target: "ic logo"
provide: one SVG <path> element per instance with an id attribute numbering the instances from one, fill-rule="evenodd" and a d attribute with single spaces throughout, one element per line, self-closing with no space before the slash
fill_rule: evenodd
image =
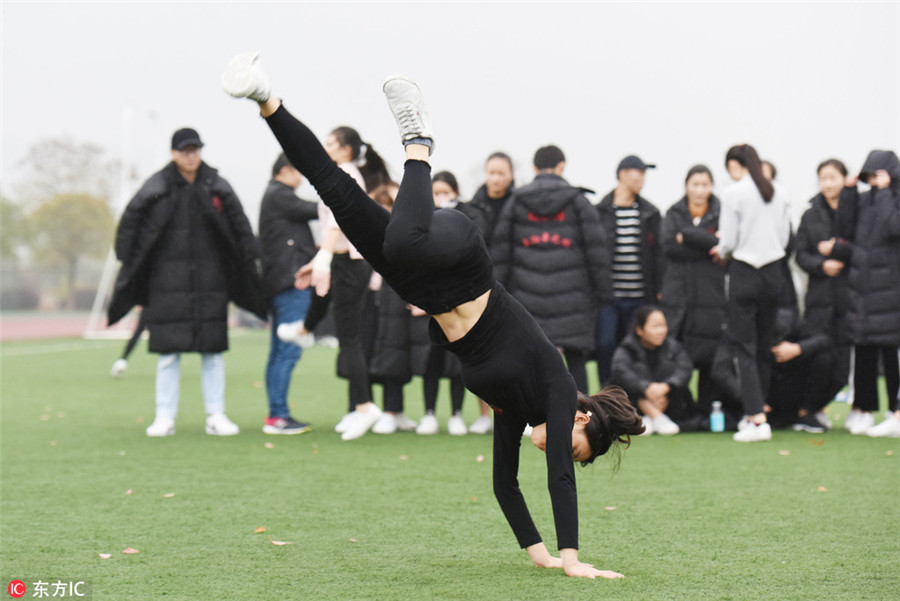
<path id="1" fill-rule="evenodd" d="M 8 591 L 11 597 L 16 598 L 20 598 L 24 596 L 26 592 L 26 586 L 22 581 L 18 580 L 14 580 L 9 583 L 8 587 Z"/>

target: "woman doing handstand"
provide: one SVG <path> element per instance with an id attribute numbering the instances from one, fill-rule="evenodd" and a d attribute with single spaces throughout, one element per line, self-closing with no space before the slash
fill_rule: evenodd
<path id="1" fill-rule="evenodd" d="M 314 134 L 271 96 L 267 77 L 257 61 L 258 53 L 236 56 L 222 77 L 223 86 L 230 95 L 258 101 L 261 113 L 292 163 L 305 175 L 334 214 L 342 230 L 370 264 L 405 301 L 431 314 L 430 333 L 433 341 L 459 356 L 466 387 L 493 406 L 495 413 L 493 476 L 495 495 L 519 543 L 537 566 L 563 568 L 568 576 L 617 578 L 622 576 L 578 561 L 577 499 L 573 460 L 586 465 L 618 443 L 629 445 L 631 436 L 643 432 L 641 420 L 620 388 L 608 387 L 592 397 L 578 393 L 561 357 L 526 310 L 494 280 L 491 261 L 482 240 L 468 217 L 453 209 L 434 209 L 428 159 L 433 146 L 433 136 L 418 85 L 402 77 L 387 79 L 383 89 L 399 127 L 407 158 L 403 179 L 391 214 L 369 198 L 353 179 L 330 159 Z M 533 426 L 532 442 L 547 453 L 548 483 L 561 557 L 551 557 L 532 520 L 517 482 L 521 435 L 527 423 Z M 309 283 L 309 265 L 298 272 L 298 286 Z"/>

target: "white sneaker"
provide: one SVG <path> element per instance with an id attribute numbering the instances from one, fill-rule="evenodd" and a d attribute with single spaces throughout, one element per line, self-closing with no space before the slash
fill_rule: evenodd
<path id="1" fill-rule="evenodd" d="M 533 432 L 533 427 L 530 425 L 526 425 L 523 431 L 522 436 L 523 438 L 527 437 L 530 438 Z"/>
<path id="2" fill-rule="evenodd" d="M 276 336 L 283 342 L 296 344 L 302 348 L 309 348 L 315 345 L 315 339 L 313 334 L 309 333 L 302 335 L 299 333 L 305 323 L 301 320 L 296 322 L 283 323 L 278 326 L 276 330 Z"/>
<path id="3" fill-rule="evenodd" d="M 833 426 L 833 422 L 824 411 L 820 411 L 815 414 L 816 419 L 828 430 L 831 430 Z"/>
<path id="4" fill-rule="evenodd" d="M 473 422 L 468 431 L 473 434 L 487 434 L 493 432 L 493 421 L 490 415 L 481 415 Z"/>
<path id="5" fill-rule="evenodd" d="M 881 437 L 900 438 L 900 421 L 895 414 L 889 412 L 886 415 L 886 419 L 879 424 L 871 427 L 867 429 L 866 434 L 871 437 Z"/>
<path id="6" fill-rule="evenodd" d="M 653 429 L 655 433 L 662 435 L 674 435 L 680 432 L 679 426 L 673 421 L 667 415 L 663 413 L 653 420 Z"/>
<path id="7" fill-rule="evenodd" d="M 127 370 L 128 364 L 127 359 L 121 358 L 116 360 L 112 366 L 110 374 L 113 378 L 118 378 Z"/>
<path id="8" fill-rule="evenodd" d="M 744 428 L 733 435 L 733 440 L 740 442 L 748 442 L 769 441 L 772 437 L 772 432 L 770 424 L 766 422 L 761 424 L 748 423 Z"/>
<path id="9" fill-rule="evenodd" d="M 386 79 L 383 85 L 383 90 L 396 121 L 403 142 L 418 138 L 423 138 L 433 141 L 428 154 L 433 151 L 433 143 L 434 137 L 429 116 L 425 108 L 424 102 L 420 88 L 415 82 L 403 76 L 393 76 Z"/>
<path id="10" fill-rule="evenodd" d="M 234 57 L 222 75 L 221 82 L 224 89 L 230 96 L 241 98 L 247 98 L 259 102 L 265 102 L 270 96 L 270 85 L 266 74 L 259 63 L 259 52 L 247 52 Z"/>
<path id="11" fill-rule="evenodd" d="M 427 413 L 421 419 L 416 429 L 416 434 L 423 435 L 432 435 L 437 434 L 439 430 L 439 426 L 437 418 L 431 413 Z"/>
<path id="12" fill-rule="evenodd" d="M 856 412 L 859 414 L 854 421 L 852 426 L 849 431 L 854 435 L 861 435 L 866 434 L 868 430 L 874 426 L 874 415 L 869 412 Z"/>
<path id="13" fill-rule="evenodd" d="M 851 410 L 848 414 L 845 420 L 844 427 L 848 431 L 852 429 L 862 412 L 855 410 Z"/>
<path id="14" fill-rule="evenodd" d="M 462 417 L 458 414 L 454 414 L 449 418 L 447 426 L 449 434 L 456 436 L 462 436 L 467 434 L 468 430 Z"/>
<path id="15" fill-rule="evenodd" d="M 642 416 L 642 423 L 645 429 L 641 436 L 648 436 L 654 434 L 654 420 L 646 416 Z"/>
<path id="16" fill-rule="evenodd" d="M 213 413 L 208 416 L 206 422 L 206 433 L 210 435 L 225 436 L 231 436 L 239 433 L 239 427 L 228 419 L 224 413 Z"/>
<path id="17" fill-rule="evenodd" d="M 343 416 L 334 429 L 336 433 L 344 433 L 349 427 L 352 422 L 356 416 L 356 411 L 352 411 L 347 414 Z"/>
<path id="18" fill-rule="evenodd" d="M 754 425 L 745 415 L 737 424 L 737 428 L 738 432 L 740 432 Z"/>
<path id="19" fill-rule="evenodd" d="M 403 413 L 400 413 L 395 416 L 397 424 L 397 429 L 405 432 L 414 431 L 418 425 L 416 421 L 411 419 Z"/>
<path id="20" fill-rule="evenodd" d="M 161 417 L 157 416 L 152 424 L 146 428 L 146 435 L 149 437 L 164 437 L 174 435 L 175 431 L 175 424 L 174 419 L 166 417 Z"/>
<path id="21" fill-rule="evenodd" d="M 384 412 L 372 428 L 372 431 L 377 434 L 394 434 L 397 430 L 397 420 L 394 414 Z"/>
<path id="22" fill-rule="evenodd" d="M 359 438 L 369 431 L 373 426 L 381 417 L 383 413 L 379 408 L 371 402 L 367 412 L 356 411 L 356 416 L 346 431 L 342 433 L 341 438 L 346 441 L 353 440 Z"/>

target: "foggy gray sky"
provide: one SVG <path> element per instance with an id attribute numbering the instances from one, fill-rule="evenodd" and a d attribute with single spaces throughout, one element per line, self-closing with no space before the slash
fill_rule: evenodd
<path id="1" fill-rule="evenodd" d="M 648 174 L 644 195 L 663 210 L 682 195 L 684 174 L 698 161 L 712 167 L 719 189 L 727 182 L 722 160 L 729 145 L 748 141 L 777 165 L 797 217 L 816 190 L 815 165 L 835 155 L 856 171 L 871 148 L 900 148 L 900 2 L 806 3 L 232 3 L 2 3 L 2 146 L 0 186 L 10 196 L 17 176 L 17 163 L 36 140 L 64 135 L 98 144 L 135 165 L 142 180 L 168 162 L 169 137 L 177 127 L 197 127 L 206 145 L 203 158 L 233 184 L 253 223 L 278 147 L 250 101 L 230 99 L 220 88 L 219 77 L 233 54 L 260 49 L 275 93 L 322 138 L 336 125 L 353 125 L 387 160 L 399 179 L 403 152 L 379 85 L 387 74 L 403 73 L 418 79 L 424 91 L 437 135 L 434 170 L 448 169 L 457 174 L 466 198 L 480 185 L 483 160 L 493 150 L 506 150 L 516 161 L 518 185 L 532 180 L 531 157 L 537 147 L 554 142 L 567 153 L 567 180 L 604 194 L 615 185 L 615 165 L 632 152 L 659 166 Z M 129 198 L 141 182 L 133 180 L 124 194 Z"/>

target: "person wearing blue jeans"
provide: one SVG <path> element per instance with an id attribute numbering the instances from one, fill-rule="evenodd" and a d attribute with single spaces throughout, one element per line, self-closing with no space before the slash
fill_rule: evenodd
<path id="1" fill-rule="evenodd" d="M 317 205 L 296 196 L 295 191 L 302 181 L 302 176 L 283 153 L 276 160 L 272 168 L 272 177 L 261 202 L 259 222 L 259 235 L 263 268 L 263 283 L 266 293 L 270 297 L 271 327 L 271 343 L 266 369 L 266 386 L 269 408 L 269 414 L 262 429 L 265 434 L 297 434 L 309 431 L 311 426 L 293 419 L 290 414 L 287 400 L 292 372 L 302 353 L 300 339 L 296 334 L 302 327 L 310 308 L 312 293 L 310 289 L 298 290 L 294 285 L 294 274 L 316 254 L 315 242 L 308 222 L 318 218 Z"/>

